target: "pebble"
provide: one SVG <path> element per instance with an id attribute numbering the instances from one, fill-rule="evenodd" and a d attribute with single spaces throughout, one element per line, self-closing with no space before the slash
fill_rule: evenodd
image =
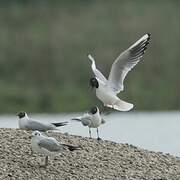
<path id="1" fill-rule="evenodd" d="M 146 150 L 127 144 L 122 144 L 109 141 L 101 141 L 99 142 L 95 139 L 91 139 L 78 136 L 74 136 L 60 133 L 51 132 L 47 134 L 55 138 L 60 142 L 74 145 L 78 145 L 82 147 L 82 149 L 72 152 L 66 151 L 58 155 L 53 159 L 51 158 L 47 167 L 40 167 L 40 164 L 45 156 L 33 153 L 31 156 L 30 141 L 29 137 L 32 133 L 23 130 L 15 129 L 0 129 L 0 179 L 6 180 L 13 179 L 30 179 L 34 180 L 38 179 L 47 180 L 59 180 L 63 179 L 68 180 L 77 180 L 81 179 L 86 180 L 98 179 L 117 180 L 180 180 L 180 158 L 168 154 L 164 154 L 161 152 L 155 152 Z"/>

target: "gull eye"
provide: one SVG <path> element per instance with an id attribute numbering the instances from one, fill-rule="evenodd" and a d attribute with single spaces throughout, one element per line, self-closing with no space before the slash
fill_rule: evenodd
<path id="1" fill-rule="evenodd" d="M 95 114 L 97 111 L 97 107 L 93 107 L 90 111 L 90 113 Z"/>
<path id="2" fill-rule="evenodd" d="M 33 135 L 38 136 L 39 136 L 39 133 L 37 132 Z"/>

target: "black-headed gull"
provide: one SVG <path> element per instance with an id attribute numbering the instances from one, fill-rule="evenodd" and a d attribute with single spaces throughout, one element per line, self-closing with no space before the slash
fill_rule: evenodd
<path id="1" fill-rule="evenodd" d="M 90 86 L 92 86 L 92 88 L 96 87 L 96 96 L 105 104 L 103 105 L 121 111 L 128 111 L 132 109 L 133 108 L 133 104 L 123 101 L 116 95 L 124 89 L 123 82 L 128 72 L 138 63 L 145 52 L 149 43 L 150 38 L 150 34 L 148 34 L 148 33 L 143 36 L 136 42 L 126 50 L 119 55 L 112 65 L 110 73 L 108 79 L 105 78 L 105 77 L 96 67 L 94 58 L 90 55 L 88 55 L 88 57 L 92 62 L 91 68 L 95 76 L 95 77 L 91 78 L 90 81 Z"/>
<path id="2" fill-rule="evenodd" d="M 79 146 L 76 146 L 64 144 L 59 143 L 56 139 L 52 137 L 48 137 L 43 135 L 38 131 L 33 131 L 32 133 L 31 146 L 33 151 L 37 153 L 42 154 L 46 156 L 45 159 L 45 164 L 42 166 L 47 166 L 48 162 L 48 156 L 54 157 L 55 155 L 59 154 L 65 150 L 68 149 L 71 151 L 72 151 L 76 150 L 80 148 Z"/>
<path id="3" fill-rule="evenodd" d="M 84 126 L 88 126 L 89 128 L 89 133 L 91 139 L 91 128 L 96 128 L 97 130 L 97 134 L 98 138 L 96 139 L 100 140 L 98 128 L 100 125 L 105 123 L 104 119 L 102 118 L 100 114 L 99 109 L 96 105 L 95 107 L 91 108 L 91 110 L 87 113 L 86 113 L 82 116 L 80 117 L 72 118 L 72 120 L 80 121 Z"/>
<path id="4" fill-rule="evenodd" d="M 29 118 L 26 112 L 20 112 L 16 115 L 19 117 L 19 128 L 22 129 L 35 131 L 34 130 L 42 131 L 44 132 L 50 130 L 58 130 L 58 128 L 56 127 L 64 126 L 68 123 L 66 122 L 52 123 L 48 123 L 40 122 L 36 120 Z"/>

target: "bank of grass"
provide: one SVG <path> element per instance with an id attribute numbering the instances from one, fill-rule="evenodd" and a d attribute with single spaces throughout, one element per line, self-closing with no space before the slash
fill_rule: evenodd
<path id="1" fill-rule="evenodd" d="M 178 75 L 180 63 L 179 58 L 180 35 L 179 30 L 180 24 L 179 1 L 145 1 L 140 0 L 136 1 L 72 1 L 32 1 L 16 1 L 10 2 L 0 1 L 0 19 L 1 23 L 0 30 L 0 103 L 0 112 L 6 113 L 10 112 L 19 111 L 19 108 L 35 112 L 58 112 L 81 111 L 89 108 L 92 104 L 96 103 L 95 99 L 86 88 L 88 85 L 88 81 L 91 76 L 90 62 L 87 58 L 87 54 L 90 53 L 96 58 L 97 65 L 102 72 L 107 75 L 113 61 L 121 51 L 125 50 L 130 44 L 147 32 L 152 34 L 152 38 L 151 43 L 143 59 L 128 76 L 125 83 L 125 91 L 122 95 L 124 99 L 135 104 L 136 110 L 168 110 L 180 108 L 179 83 L 179 75 Z"/>
<path id="2" fill-rule="evenodd" d="M 2 92 L 4 91 L 0 90 L 0 94 L 4 94 L 0 102 L 0 107 L 2 107 L 0 110 L 1 113 L 16 113 L 22 110 L 24 111 L 31 112 L 43 113 L 47 112 L 51 113 L 66 112 L 77 112 L 80 110 L 85 111 L 89 110 L 85 107 L 91 107 L 97 104 L 98 103 L 96 98 L 91 95 L 92 92 L 87 88 L 86 90 L 78 89 L 79 88 L 61 89 L 47 92 L 29 89 L 24 89 L 22 92 L 22 89 L 11 88 L 11 90 L 7 92 Z M 88 97 L 91 96 L 91 98 Z"/>

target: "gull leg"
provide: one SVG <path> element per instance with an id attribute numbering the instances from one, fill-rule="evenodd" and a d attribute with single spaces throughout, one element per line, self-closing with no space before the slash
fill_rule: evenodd
<path id="1" fill-rule="evenodd" d="M 101 140 L 101 138 L 99 136 L 99 131 L 97 127 L 97 136 L 98 136 L 97 140 Z"/>
<path id="2" fill-rule="evenodd" d="M 46 156 L 45 159 L 45 166 L 49 165 L 48 164 L 48 156 Z"/>
<path id="3" fill-rule="evenodd" d="M 91 133 L 91 129 L 89 127 L 89 134 L 90 138 L 92 138 Z"/>
<path id="4" fill-rule="evenodd" d="M 40 167 L 46 167 L 48 164 L 48 156 L 46 156 L 45 159 L 45 163 L 40 165 Z"/>

